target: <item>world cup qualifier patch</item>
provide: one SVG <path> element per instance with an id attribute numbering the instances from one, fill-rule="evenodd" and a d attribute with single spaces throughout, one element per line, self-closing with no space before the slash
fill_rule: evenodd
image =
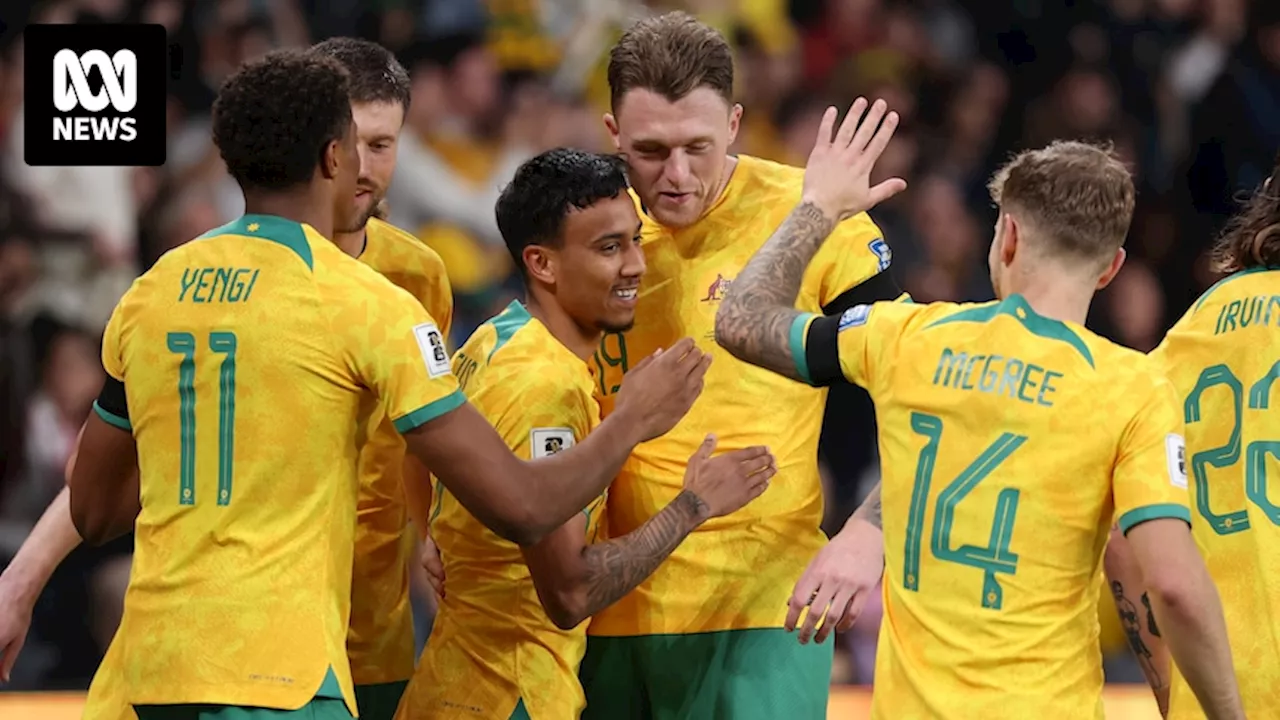
<path id="1" fill-rule="evenodd" d="M 871 309 L 870 305 L 863 304 L 854 306 L 846 310 L 841 317 L 838 326 L 838 331 L 842 331 L 846 329 L 863 325 L 867 322 Z"/>
<path id="2" fill-rule="evenodd" d="M 168 43 L 165 28 L 157 24 L 32 24 L 24 28 L 24 113 L 23 118 L 24 160 L 30 166 L 161 166 L 166 161 L 166 88 L 168 73 Z"/>

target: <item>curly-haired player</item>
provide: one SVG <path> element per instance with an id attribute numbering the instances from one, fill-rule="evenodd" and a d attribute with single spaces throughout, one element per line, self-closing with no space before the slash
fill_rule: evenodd
<path id="1" fill-rule="evenodd" d="M 358 429 L 377 399 L 412 451 L 471 512 L 506 538 L 532 544 L 571 518 L 604 490 L 634 445 L 661 434 L 682 418 L 700 389 L 705 358 L 686 341 L 649 363 L 642 383 L 626 389 L 625 418 L 605 425 L 580 448 L 537 462 L 519 461 L 457 389 L 438 326 L 417 301 L 326 239 L 334 230 L 355 224 L 358 153 L 346 71 L 335 60 L 303 51 L 281 51 L 243 67 L 224 86 L 214 107 L 213 135 L 229 170 L 244 192 L 247 215 L 166 254 L 121 298 L 104 335 L 103 362 L 109 378 L 85 426 L 69 481 L 71 517 L 85 542 L 100 543 L 135 525 L 134 565 L 120 629 L 120 680 L 140 719 L 220 716 L 277 717 L 302 710 L 309 718 L 348 717 L 357 710 L 345 651 L 356 515 Z"/>

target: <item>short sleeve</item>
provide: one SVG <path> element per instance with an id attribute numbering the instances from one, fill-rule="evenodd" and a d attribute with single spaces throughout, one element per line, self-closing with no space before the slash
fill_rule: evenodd
<path id="1" fill-rule="evenodd" d="M 127 294 L 116 306 L 111 315 L 103 334 L 101 357 L 104 370 L 108 376 L 120 382 L 124 382 L 123 339 L 123 334 L 127 310 L 126 303 L 129 297 Z"/>
<path id="2" fill-rule="evenodd" d="M 901 292 L 889 271 L 893 255 L 879 227 L 864 213 L 840 222 L 814 258 L 813 265 L 819 269 L 817 287 L 819 304 L 828 314 L 837 314 L 854 305 L 895 299 Z"/>
<path id="3" fill-rule="evenodd" d="M 1112 478 L 1112 489 L 1117 523 L 1123 533 L 1145 521 L 1162 518 L 1175 518 L 1190 522 L 1183 425 L 1175 392 L 1171 384 L 1160 375 L 1139 379 L 1146 391 L 1137 411 L 1129 421 L 1122 436 Z"/>
<path id="4" fill-rule="evenodd" d="M 837 316 L 801 315 L 793 323 L 791 335 L 791 351 L 797 363 L 798 374 L 810 384 L 823 386 L 847 381 L 870 390 L 876 381 L 877 371 L 895 344 L 907 320 L 921 306 L 898 302 L 879 302 L 853 306 Z"/>
<path id="5" fill-rule="evenodd" d="M 465 399 L 452 372 L 443 332 L 433 318 L 412 295 L 379 277 L 380 284 L 374 285 L 366 297 L 350 297 L 346 301 L 366 310 L 359 322 L 339 315 L 335 330 L 339 334 L 360 382 L 377 393 L 396 429 L 404 434 L 463 405 Z"/>

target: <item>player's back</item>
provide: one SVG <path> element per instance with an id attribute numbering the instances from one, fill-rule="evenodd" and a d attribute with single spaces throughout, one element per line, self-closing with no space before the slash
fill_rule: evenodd
<path id="1" fill-rule="evenodd" d="M 1230 275 L 1205 293 L 1171 329 L 1153 357 L 1176 388 L 1186 422 L 1187 460 L 1191 482 L 1193 533 L 1221 597 L 1242 697 L 1248 717 L 1268 717 L 1280 704 L 1280 492 L 1270 489 L 1268 479 L 1280 472 L 1280 410 L 1275 388 L 1280 369 L 1280 269 L 1259 269 Z M 1171 692 L 1170 719 L 1205 717 L 1186 682 L 1175 673 Z"/>
<path id="2" fill-rule="evenodd" d="M 520 701 L 531 717 L 576 717 L 586 702 L 576 674 L 586 645 L 586 624 L 569 631 L 557 629 L 542 606 L 520 548 L 486 528 L 437 482 L 429 527 L 443 560 L 447 585 L 428 643 L 406 696 L 413 717 L 508 717 Z M 480 326 L 454 356 L 453 369 L 471 404 L 493 425 L 518 457 L 544 457 L 572 446 L 599 423 L 599 409 L 593 397 L 593 381 L 588 365 L 561 343 L 518 302 L 512 302 L 504 312 Z M 588 542 L 594 538 L 603 512 L 604 495 L 586 509 Z"/>
<path id="3" fill-rule="evenodd" d="M 208 703 L 276 707 L 301 707 L 324 685 L 329 694 L 338 688 L 351 706 L 350 678 L 344 648 L 350 592 L 352 538 L 355 522 L 355 427 L 363 391 L 340 338 L 370 320 L 361 315 L 363 285 L 386 282 L 308 227 L 272 216 L 246 216 L 168 253 L 128 291 L 108 326 L 105 355 L 119 358 L 141 470 L 141 511 L 136 524 L 136 549 L 120 634 L 124 644 L 124 678 L 133 704 Z"/>
<path id="4" fill-rule="evenodd" d="M 1151 381 L 1145 357 L 1102 340 L 1083 328 L 1037 315 L 1019 295 L 1000 302 L 975 305 L 878 304 L 848 311 L 841 334 L 841 355 L 864 367 L 849 378 L 867 387 L 877 405 L 886 550 L 885 609 L 876 673 L 875 715 L 896 718 L 1029 717 L 1052 707 L 1056 717 L 1102 717 L 1097 615 L 1098 569 L 1114 512 L 1123 528 L 1154 517 L 1185 517 L 1187 511 L 1167 473 L 1165 448 L 1174 420 L 1172 390 Z M 1153 458 L 1163 486 L 1117 481 Z M 1150 428 L 1153 404 L 1167 423 Z M 1140 454 L 1130 451 L 1140 441 L 1155 446 Z"/>

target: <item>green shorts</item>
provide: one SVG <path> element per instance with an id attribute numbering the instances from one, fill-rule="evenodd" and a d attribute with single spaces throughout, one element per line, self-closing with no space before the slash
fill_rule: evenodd
<path id="1" fill-rule="evenodd" d="M 139 720 L 351 720 L 351 715 L 342 699 L 324 698 L 318 697 L 297 710 L 284 710 L 224 705 L 137 705 L 135 710 Z"/>
<path id="2" fill-rule="evenodd" d="M 407 685 L 407 680 L 387 683 L 360 685 L 356 685 L 354 689 L 360 720 L 393 720 L 401 698 Z"/>
<path id="3" fill-rule="evenodd" d="M 588 704 L 581 720 L 620 720 L 625 719 L 682 720 L 686 718 L 761 720 L 784 717 L 790 720 L 822 720 L 826 719 L 834 643 L 800 645 L 795 635 L 777 627 L 691 634 L 624 637 L 589 637 L 586 654 L 579 669 Z"/>

